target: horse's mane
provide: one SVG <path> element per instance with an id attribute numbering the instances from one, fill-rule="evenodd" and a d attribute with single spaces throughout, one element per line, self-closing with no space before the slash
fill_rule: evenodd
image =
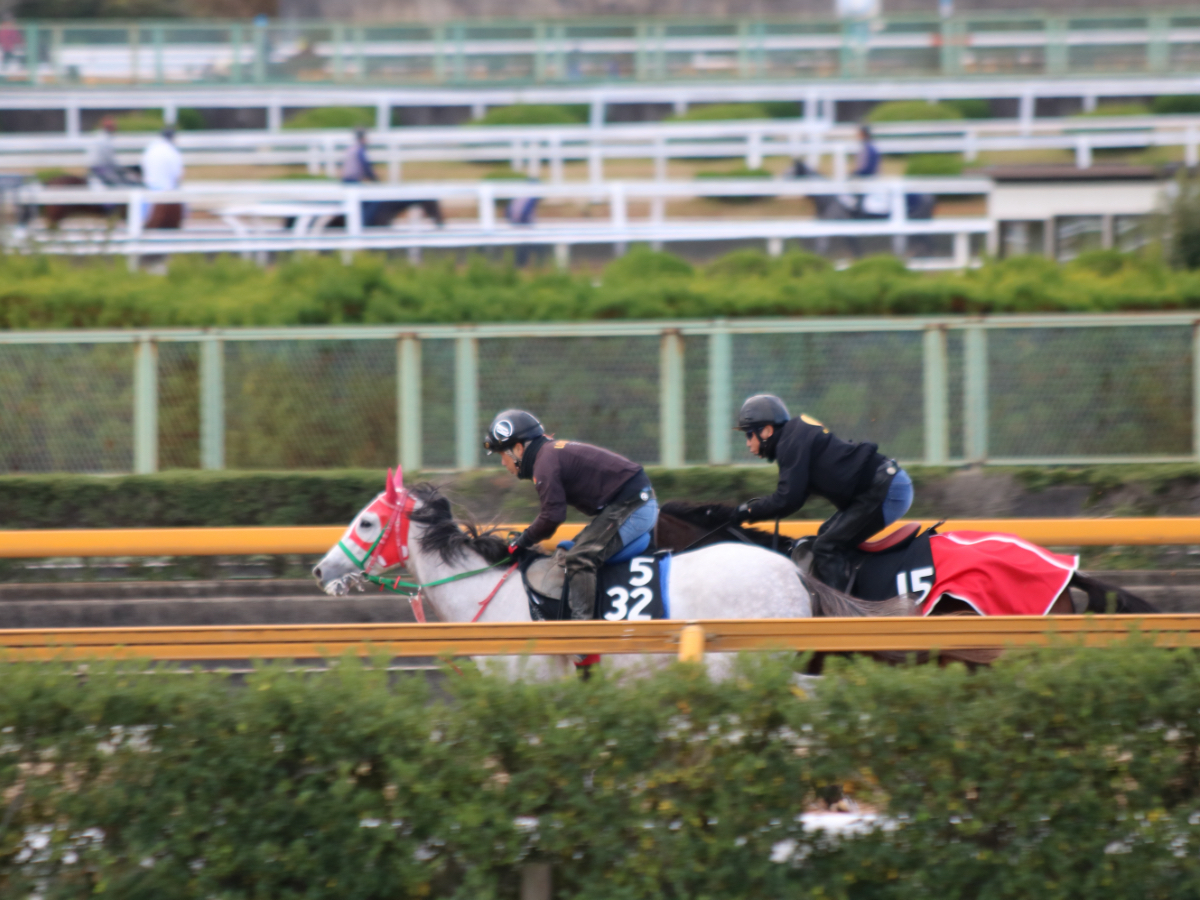
<path id="1" fill-rule="evenodd" d="M 449 500 L 440 494 L 436 486 L 424 482 L 410 489 L 410 493 L 423 504 L 411 513 L 411 519 L 425 526 L 420 542 L 423 552 L 438 553 L 444 562 L 449 563 L 462 556 L 465 551 L 470 550 L 480 555 L 489 563 L 498 563 L 508 555 L 506 541 L 494 533 L 494 528 L 482 529 L 475 522 L 455 520 Z"/>
<path id="2" fill-rule="evenodd" d="M 709 530 L 716 529 L 727 523 L 754 544 L 773 550 L 774 535 L 770 532 L 762 529 L 732 523 L 731 520 L 736 510 L 733 506 L 717 503 L 694 503 L 686 501 L 669 501 L 661 505 L 660 514 L 673 517 L 691 525 Z"/>

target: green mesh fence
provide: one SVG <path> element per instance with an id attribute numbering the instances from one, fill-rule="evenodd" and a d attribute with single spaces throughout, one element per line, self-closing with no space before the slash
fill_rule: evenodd
<path id="1" fill-rule="evenodd" d="M 758 392 L 778 393 L 794 411 L 820 419 L 842 438 L 875 442 L 885 454 L 912 461 L 931 459 L 926 434 L 943 421 L 951 461 L 964 459 L 970 421 L 987 422 L 987 458 L 1035 462 L 1109 457 L 1188 459 L 1195 449 L 1193 333 L 1191 324 L 1086 327 L 988 328 L 986 366 L 971 362 L 961 327 L 945 329 L 943 395 L 933 409 L 926 409 L 926 385 L 933 363 L 923 330 L 787 332 L 731 334 L 728 372 L 711 358 L 709 334 L 684 335 L 682 382 L 662 385 L 662 336 L 653 329 L 625 336 L 541 336 L 533 325 L 525 336 L 477 337 L 474 353 L 462 360 L 460 341 L 442 336 L 420 339 L 420 412 L 406 428 L 419 430 L 422 468 L 453 468 L 460 462 L 460 436 L 469 455 L 480 456 L 480 439 L 493 414 L 509 406 L 531 409 L 557 436 L 604 445 L 647 465 L 660 462 L 665 444 L 682 442 L 681 459 L 692 464 L 710 462 L 710 429 L 729 430 L 741 399 Z M 5 343 L 0 335 L 0 472 L 128 472 L 134 467 L 134 411 L 138 396 L 157 398 L 157 456 L 159 468 L 199 468 L 205 376 L 198 344 L 192 340 L 158 340 L 156 383 L 137 387 L 132 343 Z M 399 401 L 397 336 L 365 339 L 297 340 L 280 331 L 278 339 L 224 340 L 222 397 L 225 465 L 245 469 L 299 469 L 388 466 L 398 461 Z M 681 434 L 662 433 L 663 393 L 678 397 L 683 413 Z M 986 378 L 986 409 L 968 409 L 967 379 L 972 370 Z M 728 436 L 732 462 L 749 462 L 739 435 Z M 459 373 L 474 371 L 473 390 L 460 391 Z M 722 389 L 712 395 L 712 376 Z"/>

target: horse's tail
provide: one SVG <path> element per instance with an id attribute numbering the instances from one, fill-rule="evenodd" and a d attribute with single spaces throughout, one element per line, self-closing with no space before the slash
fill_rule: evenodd
<path id="1" fill-rule="evenodd" d="M 911 595 L 903 595 L 880 601 L 865 601 L 836 590 L 797 571 L 797 575 L 810 596 L 813 616 L 850 617 L 888 617 L 917 615 L 916 602 Z M 994 648 L 940 650 L 936 656 L 940 662 L 961 662 L 970 666 L 989 665 L 999 657 L 1002 651 Z M 870 655 L 884 662 L 897 665 L 912 661 L 926 664 L 931 658 L 930 651 L 872 651 Z"/>
<path id="2" fill-rule="evenodd" d="M 1124 589 L 1077 571 L 1072 576 L 1069 582 L 1069 586 L 1078 588 L 1086 593 L 1087 599 L 1086 611 L 1092 613 L 1141 614 L 1156 614 L 1162 612 L 1147 601 Z"/>
<path id="3" fill-rule="evenodd" d="M 867 601 L 856 598 L 828 586 L 810 577 L 797 570 L 797 574 L 811 599 L 813 616 L 846 617 L 866 617 L 909 616 L 917 614 L 915 601 L 906 595 L 880 601 Z"/>

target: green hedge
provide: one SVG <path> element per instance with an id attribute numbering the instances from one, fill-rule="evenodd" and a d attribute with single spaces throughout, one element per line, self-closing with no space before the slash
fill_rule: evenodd
<path id="1" fill-rule="evenodd" d="M 964 163 L 963 157 L 959 154 L 947 153 L 935 153 L 913 155 L 908 157 L 906 162 L 905 175 L 910 177 L 933 176 L 957 176 L 962 174 Z"/>
<path id="2" fill-rule="evenodd" d="M 475 257 L 462 267 L 446 261 L 418 267 L 362 253 L 346 266 L 333 256 L 299 256 L 266 271 L 239 259 L 174 258 L 166 276 L 128 272 L 123 263 L 14 256 L 0 257 L 0 329 L 49 328 L 522 321 L 694 317 L 928 314 L 1179 309 L 1200 309 L 1200 272 L 1174 271 L 1150 259 L 1103 250 L 1085 254 L 1065 266 L 1036 256 L 989 263 L 971 272 L 930 274 L 911 271 L 893 257 L 871 257 L 838 272 L 825 259 L 796 250 L 775 259 L 755 250 L 740 250 L 699 269 L 671 255 L 638 248 L 607 266 L 602 277 L 542 270 L 527 272 Z"/>
<path id="3" fill-rule="evenodd" d="M 724 121 L 750 119 L 795 118 L 801 114 L 801 107 L 799 103 L 785 101 L 763 102 L 702 104 L 689 107 L 686 112 L 669 116 L 666 121 Z"/>
<path id="4" fill-rule="evenodd" d="M 1154 98 L 1152 105 L 1152 112 L 1156 114 L 1190 114 L 1200 112 L 1200 95 L 1164 95 Z"/>
<path id="5" fill-rule="evenodd" d="M 442 699 L 433 700 L 422 679 L 342 662 L 322 676 L 265 667 L 238 689 L 217 673 L 149 677 L 137 666 L 8 664 L 0 681 L 0 782 L 6 802 L 0 845 L 0 889 L 8 897 L 242 898 L 495 898 L 516 896 L 522 867 L 534 861 L 551 864 L 558 896 L 594 900 L 656 898 L 833 898 L 863 900 L 1133 897 L 1176 900 L 1197 896 L 1200 872 L 1197 852 L 1200 673 L 1195 655 L 1133 648 L 1107 651 L 1058 651 L 1015 657 L 984 671 L 839 666 L 808 694 L 795 685 L 785 660 L 744 661 L 738 676 L 716 685 L 686 665 L 640 681 L 605 677 L 531 685 L 447 671 Z M 887 826 L 837 838 L 806 830 L 797 818 L 828 785 L 878 807 Z"/>
<path id="6" fill-rule="evenodd" d="M 469 126 L 515 126 L 538 125 L 575 125 L 588 123 L 589 107 L 585 104 L 542 105 L 538 104 L 517 104 L 488 108 L 482 118 L 464 123 Z"/>
<path id="7" fill-rule="evenodd" d="M 174 471 L 157 474 L 113 477 L 78 475 L 0 475 L 0 529 L 150 527 L 190 527 L 347 524 L 366 502 L 383 489 L 385 472 L 373 470 L 341 470 L 326 472 L 222 472 Z M 519 482 L 497 466 L 486 469 L 451 476 L 408 473 L 410 483 L 429 477 L 446 486 L 464 514 L 473 514 L 483 520 L 531 521 L 539 504 L 530 482 Z M 679 470 L 649 469 L 660 500 L 683 499 L 738 501 L 769 493 L 775 488 L 776 468 L 764 465 L 749 467 L 699 467 Z"/>
<path id="8" fill-rule="evenodd" d="M 176 470 L 153 475 L 107 476 L 71 475 L 0 475 L 0 529 L 305 525 L 347 524 L 363 505 L 384 487 L 384 471 L 362 469 L 319 472 L 209 472 Z M 1063 487 L 1088 488 L 1085 508 L 1104 503 L 1103 510 L 1112 513 L 1112 498 L 1119 498 L 1121 515 L 1182 514 L 1191 509 L 1195 486 L 1200 482 L 1200 468 L 1191 464 L 1129 466 L 989 468 L 984 475 L 997 478 L 998 493 L 1011 492 L 1010 479 L 1027 495 Z M 531 483 L 517 481 L 497 466 L 458 474 L 408 473 L 409 483 L 429 478 L 444 487 L 463 515 L 470 514 L 482 521 L 523 522 L 535 516 L 539 504 Z M 778 474 L 775 465 L 757 465 L 647 469 L 660 502 L 674 500 L 737 503 L 773 492 Z M 953 498 L 955 469 L 909 466 L 916 490 L 912 516 L 942 516 L 947 498 Z M 814 497 L 797 518 L 823 518 L 833 508 Z M 970 490 L 977 493 L 982 487 L 975 481 Z"/>
<path id="9" fill-rule="evenodd" d="M 867 121 L 874 124 L 893 122 L 948 120 L 961 119 L 965 117 L 961 109 L 950 103 L 933 103 L 923 100 L 901 100 L 883 102 L 874 107 L 866 117 Z"/>
<path id="10" fill-rule="evenodd" d="M 298 110 L 283 122 L 284 129 L 342 129 L 371 128 L 376 124 L 376 110 L 372 107 L 319 107 Z"/>

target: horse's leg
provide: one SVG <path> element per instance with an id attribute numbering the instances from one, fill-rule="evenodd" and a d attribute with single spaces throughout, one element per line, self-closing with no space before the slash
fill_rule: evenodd
<path id="1" fill-rule="evenodd" d="M 1047 611 L 1045 615 L 1071 615 L 1076 612 L 1069 586 L 1061 592 Z"/>

